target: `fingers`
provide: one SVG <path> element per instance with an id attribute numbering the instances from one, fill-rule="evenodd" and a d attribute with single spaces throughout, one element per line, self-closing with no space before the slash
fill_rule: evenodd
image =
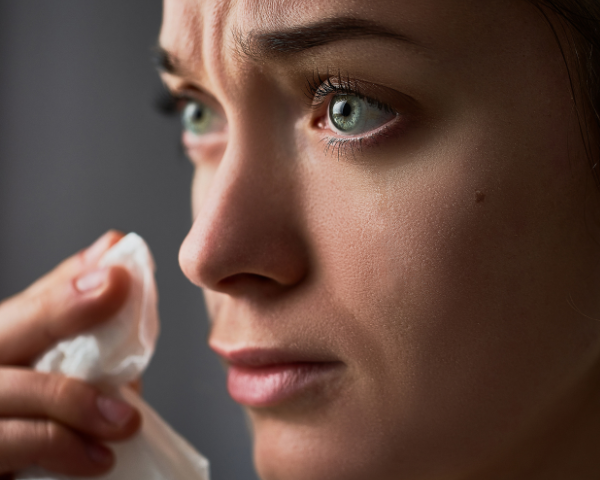
<path id="1" fill-rule="evenodd" d="M 36 465 L 51 471 L 68 475 L 79 476 L 98 475 L 106 472 L 112 467 L 114 460 L 112 452 L 104 446 L 94 441 L 84 439 L 66 427 L 48 420 L 8 420 L 0 423 L 0 451 L 2 455 L 0 459 L 0 473 L 5 473 L 22 470 L 32 465 Z"/>
<path id="2" fill-rule="evenodd" d="M 20 368 L 0 368 L 0 480 L 9 479 L 12 473 L 35 464 L 48 470 L 72 476 L 99 475 L 109 470 L 114 462 L 113 453 L 99 442 L 121 440 L 129 437 L 138 429 L 141 421 L 139 413 L 125 402 L 102 394 L 92 387 L 80 381 Z M 98 269 L 96 265 L 102 254 L 122 237 L 121 233 L 112 231 L 107 233 L 91 247 L 71 257 L 24 291 L 0 303 L 0 365 L 30 365 L 33 360 L 57 342 L 105 321 L 120 309 L 128 294 L 130 278 L 126 270 L 120 267 Z"/>
<path id="3" fill-rule="evenodd" d="M 102 394 L 84 382 L 55 375 L 40 373 L 18 368 L 0 368 L 0 475 L 36 465 L 51 471 L 74 476 L 98 475 L 110 469 L 114 462 L 112 452 L 99 442 L 104 441 L 116 441 L 128 438 L 138 430 L 141 420 L 139 413 L 127 403 L 119 399 Z"/>
<path id="4" fill-rule="evenodd" d="M 44 374 L 24 369 L 0 369 L 0 418 L 47 418 L 83 433 L 106 441 L 117 441 L 127 438 L 137 431 L 141 421 L 138 412 L 124 401 L 101 394 L 84 382 L 55 375 Z"/>
<path id="5" fill-rule="evenodd" d="M 68 259 L 25 291 L 10 298 L 0 304 L 0 364 L 11 365 L 26 365 L 58 341 L 76 334 L 105 320 L 115 313 L 122 305 L 128 293 L 130 279 L 126 270 L 120 267 L 97 269 L 90 267 L 95 265 L 102 253 L 122 237 L 122 233 L 111 231 L 106 234 L 90 248 Z"/>

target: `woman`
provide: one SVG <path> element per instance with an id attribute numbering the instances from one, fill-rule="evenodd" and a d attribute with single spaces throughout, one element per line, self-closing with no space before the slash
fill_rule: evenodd
<path id="1" fill-rule="evenodd" d="M 191 281 L 203 288 L 213 323 L 209 344 L 227 363 L 230 396 L 246 407 L 253 426 L 256 468 L 263 479 L 476 479 L 597 478 L 600 473 L 596 452 L 600 445 L 599 368 L 600 340 L 598 191 L 594 176 L 597 151 L 595 37 L 581 37 L 597 26 L 598 7 L 583 1 L 536 3 L 519 0 L 480 2 L 474 0 L 257 2 L 166 0 L 159 52 L 160 72 L 184 123 L 183 143 L 196 170 L 192 192 L 194 223 L 180 251 L 181 268 Z M 120 236 L 111 231 L 90 249 L 71 258 L 26 291 L 0 306 L 0 417 L 0 472 L 10 472 L 32 463 L 69 474 L 92 475 L 109 469 L 113 458 L 101 442 L 131 436 L 139 422 L 136 412 L 80 383 L 10 368 L 27 363 L 52 342 L 103 320 L 120 305 L 127 293 L 127 276 L 122 270 L 93 271 L 94 259 Z"/>

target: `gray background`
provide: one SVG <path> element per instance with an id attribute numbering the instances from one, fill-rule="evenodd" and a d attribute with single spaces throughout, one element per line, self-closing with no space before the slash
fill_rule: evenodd
<path id="1" fill-rule="evenodd" d="M 149 58 L 150 47 L 157 41 L 162 3 L 158 0 L 0 0 L 0 299 L 18 292 L 64 258 L 90 243 L 109 228 L 138 232 L 146 239 L 155 254 L 163 330 L 156 355 L 144 379 L 145 397 L 162 416 L 210 459 L 214 480 L 254 480 L 249 439 L 243 414 L 226 394 L 225 377 L 217 359 L 206 346 L 207 324 L 201 292 L 186 281 L 177 264 L 177 252 L 190 224 L 189 191 L 191 168 L 180 152 L 178 120 L 159 117 L 151 106 L 160 85 Z"/>

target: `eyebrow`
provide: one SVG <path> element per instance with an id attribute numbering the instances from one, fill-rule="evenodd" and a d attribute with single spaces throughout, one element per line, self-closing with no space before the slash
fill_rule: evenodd
<path id="1" fill-rule="evenodd" d="M 154 64 L 158 71 L 175 75 L 179 75 L 182 69 L 180 65 L 180 62 L 175 55 L 168 51 L 160 45 L 154 46 L 151 51 L 151 57 Z"/>
<path id="2" fill-rule="evenodd" d="M 257 59 L 287 56 L 301 53 L 313 48 L 339 41 L 360 38 L 370 38 L 379 37 L 405 43 L 418 44 L 414 40 L 381 24 L 370 20 L 347 17 L 338 17 L 279 31 L 267 32 L 260 32 L 252 31 L 245 37 L 240 34 L 234 35 L 239 51 L 250 58 Z"/>
<path id="3" fill-rule="evenodd" d="M 373 38 L 377 37 L 420 46 L 416 41 L 377 22 L 349 17 L 337 17 L 299 26 L 284 30 L 264 32 L 254 31 L 245 36 L 238 32 L 234 32 L 234 38 L 237 51 L 250 58 L 255 60 L 299 54 L 313 48 L 339 41 L 360 38 Z M 159 45 L 152 49 L 153 60 L 159 72 L 182 76 L 185 72 L 181 62 L 175 55 Z"/>

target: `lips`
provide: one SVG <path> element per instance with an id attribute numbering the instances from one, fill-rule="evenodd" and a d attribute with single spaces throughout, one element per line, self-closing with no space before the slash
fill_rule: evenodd
<path id="1" fill-rule="evenodd" d="M 246 349 L 227 351 L 212 347 L 228 362 L 228 390 L 232 398 L 238 403 L 251 407 L 273 407 L 320 388 L 339 372 L 343 364 L 338 361 L 310 354 L 268 349 Z"/>

